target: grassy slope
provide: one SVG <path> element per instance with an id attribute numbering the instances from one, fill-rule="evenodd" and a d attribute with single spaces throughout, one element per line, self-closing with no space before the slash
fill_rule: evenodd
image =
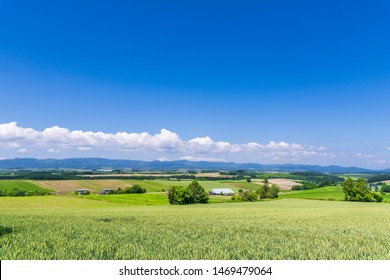
<path id="1" fill-rule="evenodd" d="M 344 194 L 341 187 L 323 187 L 325 188 L 320 188 L 311 190 L 293 191 L 280 193 L 279 197 L 282 198 L 294 198 L 303 199 L 326 200 L 331 200 L 344 201 Z M 390 202 L 390 194 L 386 194 L 384 198 L 383 202 Z"/>
<path id="2" fill-rule="evenodd" d="M 137 206 L 160 205 L 168 205 L 169 203 L 167 198 L 167 194 L 163 193 L 146 193 L 142 194 L 129 194 L 107 195 L 92 195 L 84 196 L 81 198 L 92 200 L 102 201 L 106 202 L 124 204 L 128 206 Z"/>
<path id="3" fill-rule="evenodd" d="M 92 192 L 98 192 L 104 189 L 113 189 L 130 187 L 132 185 L 122 180 L 114 180 L 64 180 L 34 181 L 38 184 L 43 187 L 50 188 L 56 191 L 61 192 L 72 192 L 76 189 L 82 188 L 88 189 Z"/>
<path id="4" fill-rule="evenodd" d="M 341 187 L 325 187 L 321 188 L 310 190 L 292 191 L 288 192 L 284 192 L 280 194 L 280 198 L 290 198 L 309 199 L 330 200 L 337 200 L 341 201 L 344 200 L 344 194 Z"/>
<path id="5" fill-rule="evenodd" d="M 229 203 L 202 205 L 172 206 L 168 205 L 143 207 L 102 207 L 88 206 L 83 203 L 97 203 L 106 206 L 111 203 L 86 199 L 53 196 L 49 199 L 77 200 L 84 207 L 76 209 L 53 209 L 47 202 L 39 204 L 41 209 L 10 209 L 8 205 L 0 204 L 0 259 L 261 259 L 390 259 L 390 203 L 354 203 L 330 201 L 316 201 L 292 199 L 250 203 Z M 47 197 L 33 197 L 27 199 L 41 201 Z"/>
<path id="6" fill-rule="evenodd" d="M 14 212 L 23 209 L 32 209 L 36 210 L 43 209 L 45 210 L 50 209 L 83 209 L 111 207 L 116 207 L 121 206 L 120 204 L 84 199 L 78 198 L 80 197 L 58 196 L 53 195 L 51 196 L 23 197 L 0 197 L 0 211 L 12 210 Z"/>
<path id="7" fill-rule="evenodd" d="M 11 191 L 15 188 L 16 188 L 23 191 L 29 191 L 36 192 L 34 191 L 48 193 L 52 192 L 52 190 L 45 188 L 43 188 L 39 185 L 34 182 L 30 181 L 20 180 L 0 180 L 0 191 Z"/>

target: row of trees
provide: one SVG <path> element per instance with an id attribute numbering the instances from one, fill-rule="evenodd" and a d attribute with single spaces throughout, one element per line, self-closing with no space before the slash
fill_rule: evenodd
<path id="1" fill-rule="evenodd" d="M 12 189 L 14 190 L 4 191 L 0 191 L 0 197 L 9 196 L 14 196 L 12 197 L 21 196 L 40 196 L 47 195 L 50 193 L 44 192 L 34 191 L 20 190 L 16 188 Z"/>
<path id="2" fill-rule="evenodd" d="M 141 186 L 137 184 L 130 187 L 124 189 L 118 188 L 115 192 L 115 194 L 124 194 L 141 193 L 145 193 L 146 191 L 146 189 L 141 187 Z"/>

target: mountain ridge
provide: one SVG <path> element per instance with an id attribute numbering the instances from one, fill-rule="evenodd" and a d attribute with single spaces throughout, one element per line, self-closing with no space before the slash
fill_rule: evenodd
<path id="1" fill-rule="evenodd" d="M 77 158 L 55 159 L 16 158 L 14 159 L 6 159 L 0 160 L 0 169 L 83 169 L 87 170 L 96 169 L 127 169 L 150 170 L 196 169 L 236 170 L 241 169 L 258 171 L 281 172 L 286 172 L 309 171 L 327 173 L 376 173 L 380 172 L 385 173 L 390 172 L 390 169 L 379 170 L 375 170 L 352 166 L 348 167 L 333 165 L 326 166 L 301 164 L 269 164 L 247 163 L 223 162 L 191 161 L 185 160 L 163 161 L 156 160 L 152 161 L 94 158 Z"/>

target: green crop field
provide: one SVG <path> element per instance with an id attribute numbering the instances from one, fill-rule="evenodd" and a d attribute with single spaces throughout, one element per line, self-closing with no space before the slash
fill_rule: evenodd
<path id="1" fill-rule="evenodd" d="M 14 190 L 12 189 L 17 189 L 23 191 L 40 192 L 44 193 L 48 193 L 52 192 L 52 190 L 45 188 L 43 188 L 37 184 L 31 181 L 19 180 L 0 180 L 0 191 L 6 191 L 8 192 Z"/>
<path id="2" fill-rule="evenodd" d="M 222 203 L 178 206 L 165 205 L 129 207 L 129 202 L 122 201 L 125 195 L 88 198 L 52 195 L 41 197 L 0 197 L 0 259 L 175 259 L 390 259 L 390 203 L 359 203 L 294 199 L 280 199 L 275 201 Z M 137 199 L 147 195 L 158 204 L 162 194 L 142 194 Z M 133 193 L 127 197 L 137 197 Z"/>

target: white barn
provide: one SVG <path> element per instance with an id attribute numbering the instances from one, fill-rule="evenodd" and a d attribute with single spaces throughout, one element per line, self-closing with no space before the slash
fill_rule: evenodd
<path id="1" fill-rule="evenodd" d="M 220 188 L 216 189 L 212 189 L 209 193 L 211 195 L 225 195 L 229 196 L 230 195 L 234 195 L 234 191 L 229 188 Z"/>

